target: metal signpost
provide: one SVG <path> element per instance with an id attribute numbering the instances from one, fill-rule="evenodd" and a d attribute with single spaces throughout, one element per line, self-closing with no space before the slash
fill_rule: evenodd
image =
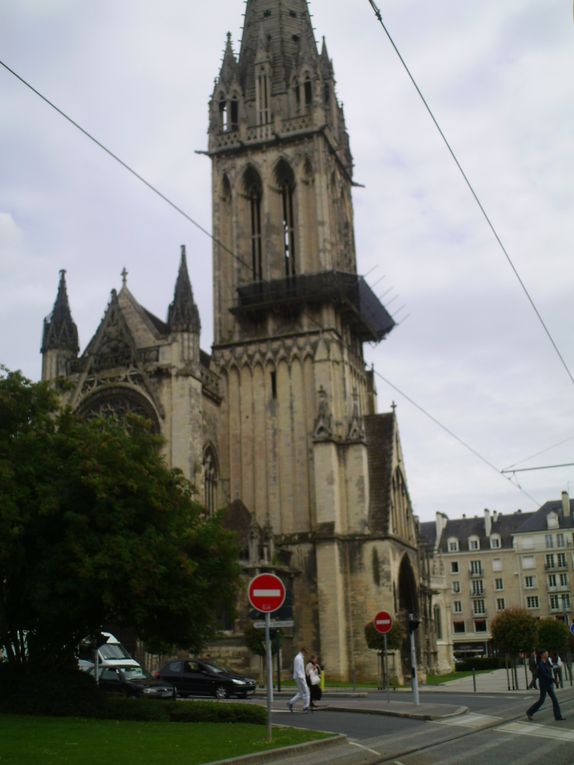
<path id="1" fill-rule="evenodd" d="M 286 588 L 281 579 L 274 574 L 264 573 L 253 578 L 248 585 L 248 599 L 253 608 L 265 614 L 266 673 L 267 681 L 267 740 L 272 741 L 271 711 L 272 693 L 272 658 L 270 632 L 270 614 L 280 609 L 286 598 Z"/>
<path id="2" fill-rule="evenodd" d="M 383 634 L 384 642 L 383 660 L 384 666 L 384 688 L 387 693 L 387 701 L 390 701 L 389 693 L 388 672 L 387 645 L 387 635 L 391 630 L 393 625 L 392 616 L 386 611 L 380 611 L 375 617 L 373 622 L 376 630 L 381 634 Z"/>

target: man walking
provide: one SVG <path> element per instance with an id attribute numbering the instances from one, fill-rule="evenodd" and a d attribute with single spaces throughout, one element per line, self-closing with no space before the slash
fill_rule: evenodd
<path id="1" fill-rule="evenodd" d="M 538 653 L 537 672 L 540 691 L 539 699 L 526 711 L 527 719 L 532 720 L 534 715 L 540 708 L 543 704 L 547 693 L 550 697 L 552 702 L 554 715 L 555 720 L 565 720 L 562 716 L 558 701 L 552 686 L 554 682 L 552 671 L 548 663 L 548 651 L 542 651 Z"/>
<path id="2" fill-rule="evenodd" d="M 304 656 L 307 650 L 301 646 L 299 651 L 294 658 L 293 675 L 297 688 L 297 692 L 288 703 L 288 710 L 293 713 L 293 707 L 295 703 L 301 699 L 303 700 L 303 712 L 309 712 L 310 698 L 309 689 L 307 685 L 305 671 L 305 663 Z"/>

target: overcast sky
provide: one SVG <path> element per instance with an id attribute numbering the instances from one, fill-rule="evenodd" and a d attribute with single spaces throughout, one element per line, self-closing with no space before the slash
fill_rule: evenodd
<path id="1" fill-rule="evenodd" d="M 382 344 L 365 350 L 376 371 L 380 412 L 396 402 L 410 492 L 417 515 L 429 521 L 438 509 L 453 517 L 481 514 L 486 507 L 504 512 L 528 511 L 574 487 L 573 467 L 516 474 L 530 498 L 461 445 L 382 379 L 388 380 L 498 469 L 574 462 L 574 388 L 366 0 L 310 0 L 317 40 L 325 35 L 345 111 L 355 163 L 355 221 L 359 268 L 400 323 Z M 386 0 L 381 6 L 386 24 L 462 164 L 570 368 L 574 373 L 574 30 L 571 0 Z M 6 71 L 0 67 L 0 363 L 39 379 L 42 321 L 53 306 L 60 268 L 66 269 L 71 307 L 83 350 L 102 317 L 112 288 L 121 286 L 120 270 L 127 267 L 129 287 L 140 303 L 164 320 L 172 297 L 181 244 L 186 243 L 193 287 L 202 318 L 202 347 L 208 351 L 212 342 L 211 241 L 138 182 Z M 229 29 L 238 51 L 244 5 L 240 0 L 97 0 L 0 0 L 0 58 L 210 230 L 210 161 L 195 151 L 207 148 L 207 105 Z"/>

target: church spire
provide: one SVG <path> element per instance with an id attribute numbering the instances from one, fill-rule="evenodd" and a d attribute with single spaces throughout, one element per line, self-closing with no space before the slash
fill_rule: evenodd
<path id="1" fill-rule="evenodd" d="M 174 292 L 174 298 L 168 309 L 168 325 L 171 332 L 200 332 L 200 321 L 198 309 L 194 301 L 192 289 L 187 267 L 185 245 L 181 245 L 181 256 L 180 265 Z"/>
<path id="2" fill-rule="evenodd" d="M 219 77 L 219 82 L 224 85 L 229 86 L 238 78 L 238 63 L 233 49 L 230 31 L 227 34 L 226 44 L 221 67 Z"/>
<path id="3" fill-rule="evenodd" d="M 70 351 L 75 355 L 79 352 L 78 334 L 76 325 L 73 321 L 69 304 L 65 276 L 66 271 L 61 269 L 57 295 L 52 312 L 44 321 L 42 348 L 42 353 L 52 350 L 63 350 Z"/>

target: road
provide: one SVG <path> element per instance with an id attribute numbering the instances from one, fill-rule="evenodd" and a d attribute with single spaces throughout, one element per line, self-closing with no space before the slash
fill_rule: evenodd
<path id="1" fill-rule="evenodd" d="M 524 711 L 536 696 L 530 695 L 437 693 L 425 692 L 423 702 L 431 702 L 466 705 L 470 713 L 436 721 L 427 721 L 348 712 L 330 712 L 328 708 L 306 715 L 299 713 L 290 714 L 284 707 L 284 701 L 273 704 L 273 723 L 343 733 L 360 748 L 380 755 L 378 762 L 396 765 L 482 765 L 528 765 L 532 763 L 550 762 L 554 765 L 574 765 L 574 701 L 561 700 L 563 715 L 567 718 L 565 722 L 554 721 L 549 700 L 531 723 L 526 719 Z"/>

